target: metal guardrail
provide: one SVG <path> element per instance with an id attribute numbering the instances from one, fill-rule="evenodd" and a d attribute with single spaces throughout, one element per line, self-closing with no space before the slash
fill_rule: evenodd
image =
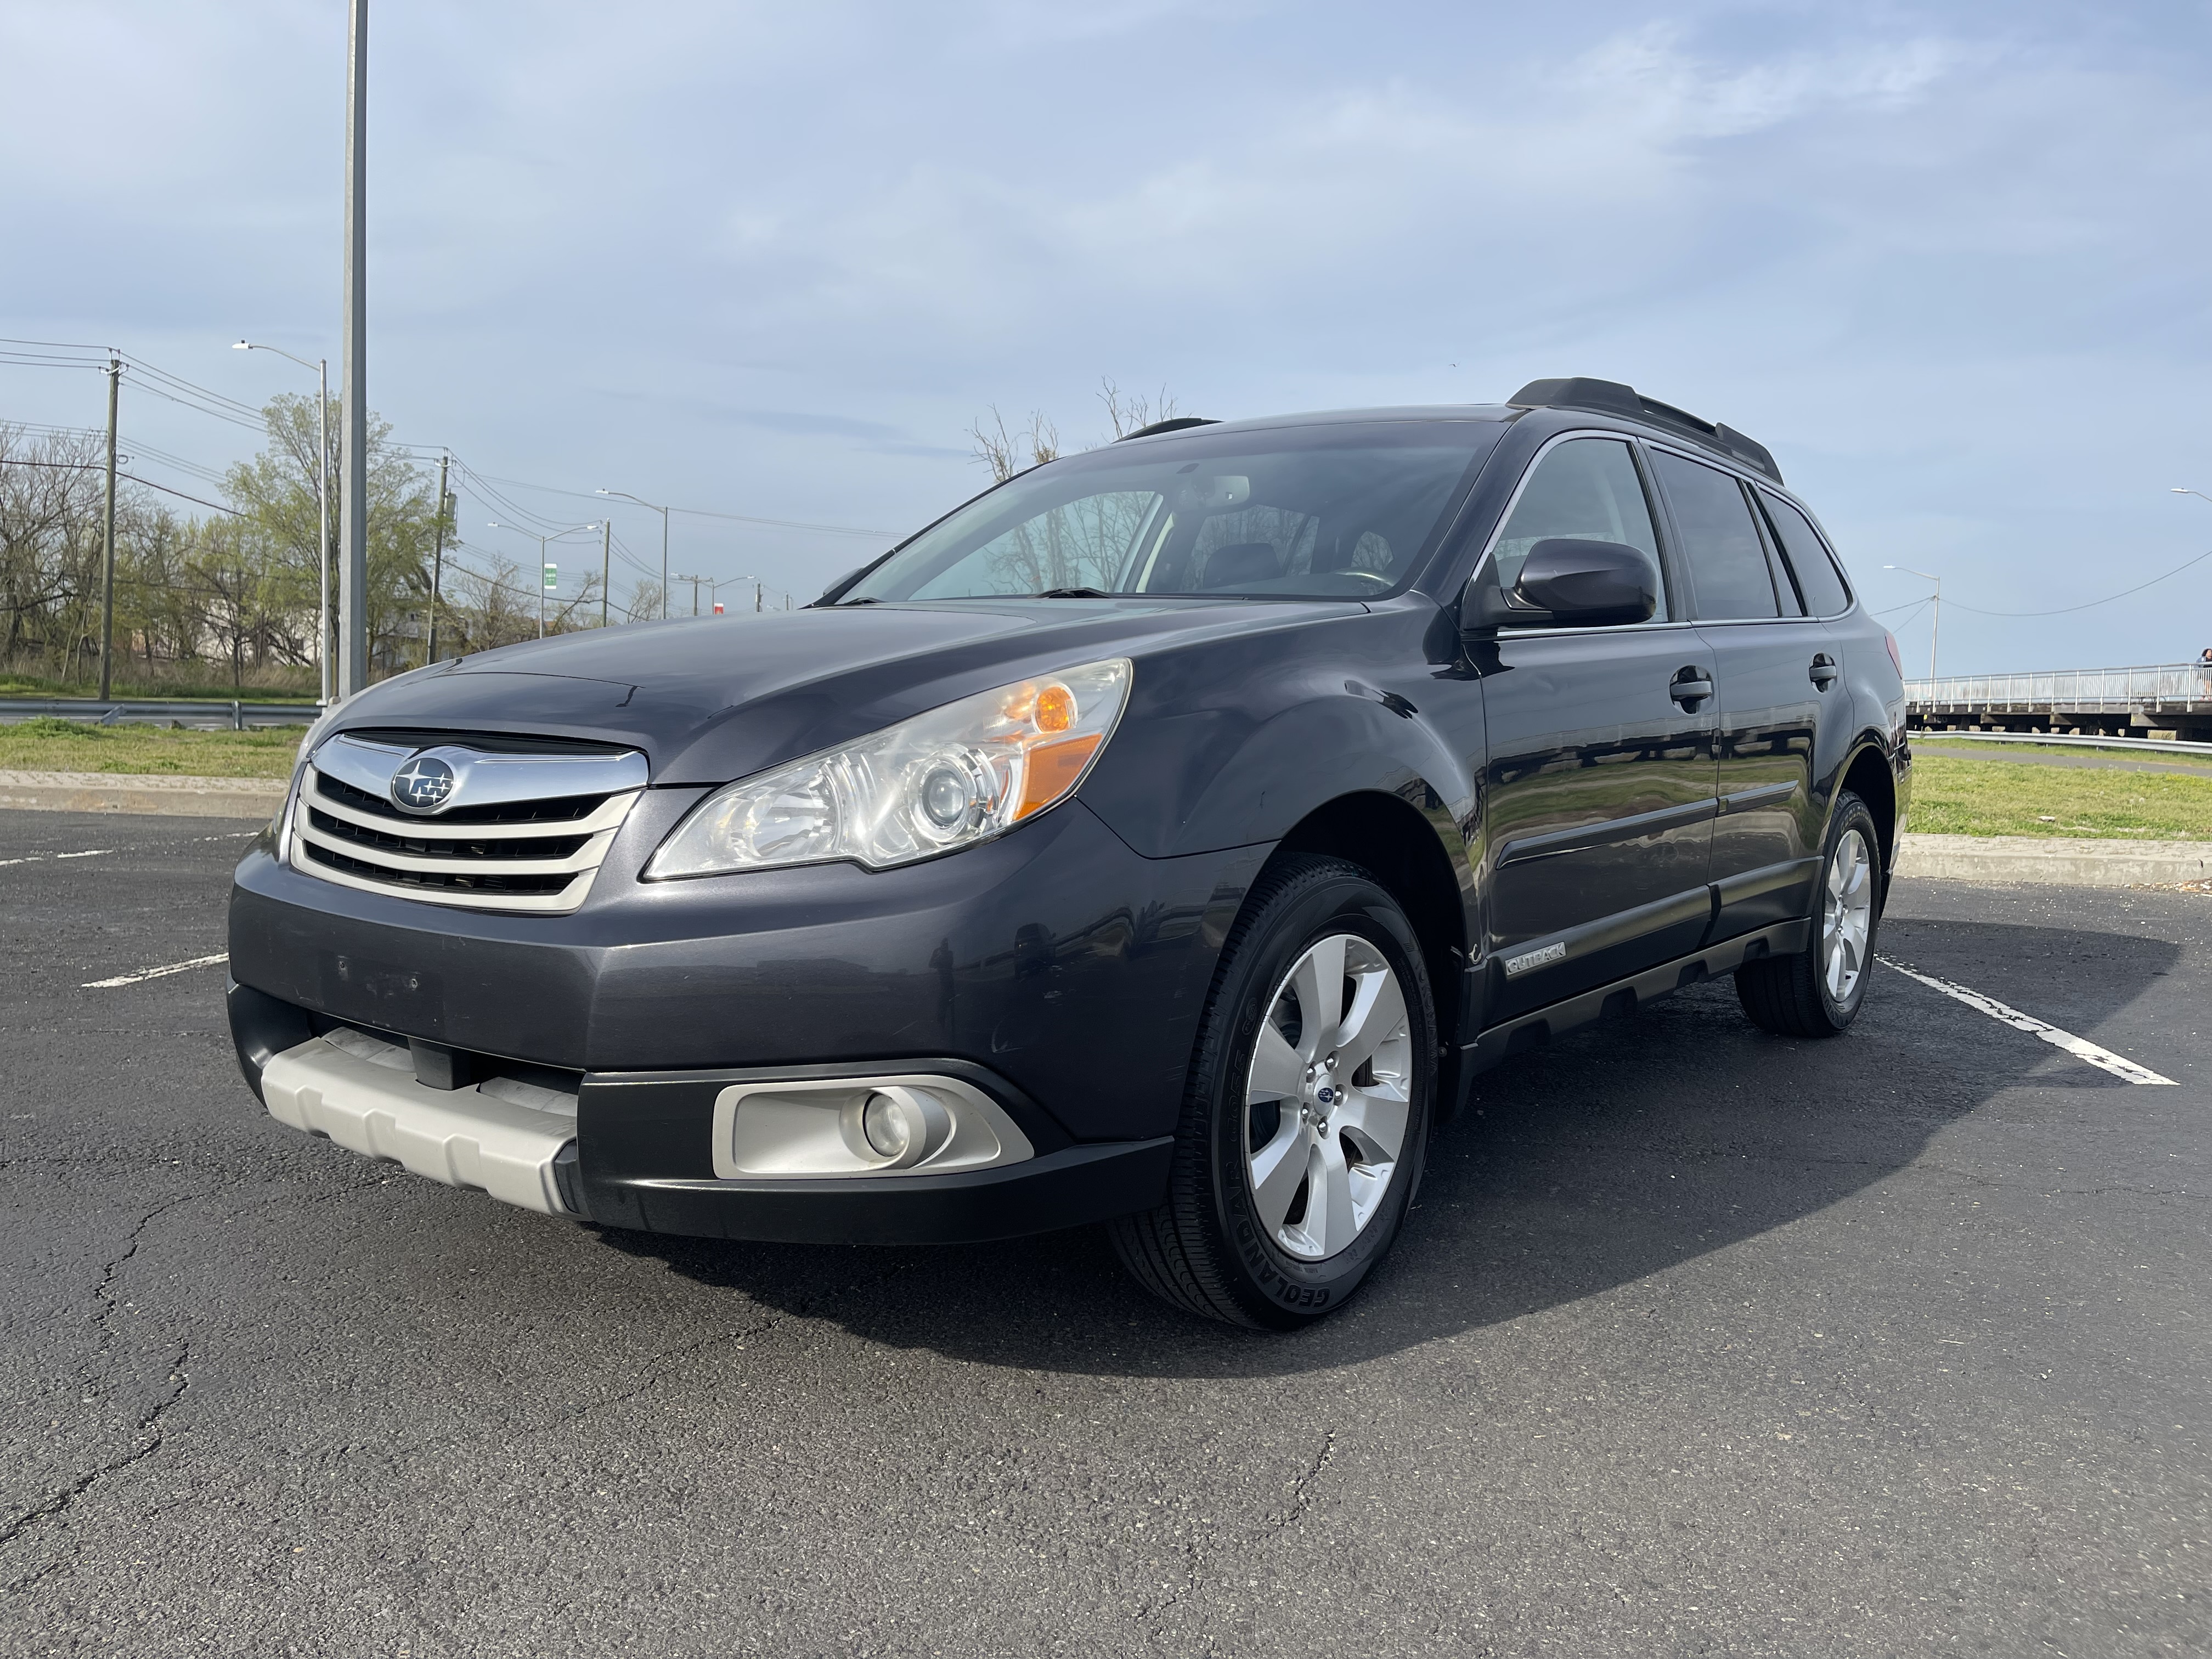
<path id="1" fill-rule="evenodd" d="M 2175 708 L 2212 711 L 2212 664 L 2198 663 L 2002 674 L 1907 680 L 1905 689 L 1908 704 L 1916 708 L 2045 708 L 2122 713 Z"/>
<path id="2" fill-rule="evenodd" d="M 241 701 L 173 700 L 170 701 L 0 698 L 0 724 L 41 717 L 76 720 L 99 725 L 182 722 L 187 726 L 233 730 L 313 723 L 323 709 L 315 702 L 261 702 Z"/>
<path id="3" fill-rule="evenodd" d="M 2119 750 L 2163 752 L 2212 757 L 2212 743 L 2087 734 L 1999 732 L 1916 729 L 1910 734 L 1914 744 L 1948 743 L 2014 744 L 2106 749 Z"/>

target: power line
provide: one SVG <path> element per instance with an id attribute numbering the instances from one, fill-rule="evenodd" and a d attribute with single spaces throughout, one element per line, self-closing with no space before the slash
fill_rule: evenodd
<path id="1" fill-rule="evenodd" d="M 2208 550 L 2178 567 L 2135 586 L 2099 599 L 2046 611 L 1990 611 L 1952 600 L 1956 607 L 1976 614 L 2002 617 L 2040 617 L 2075 612 L 2098 607 L 2132 595 L 2164 581 L 2212 557 L 2212 550 Z"/>
<path id="2" fill-rule="evenodd" d="M 672 505 L 667 511 L 689 516 L 698 516 L 775 527 L 875 538 L 893 535 L 896 532 L 851 526 L 781 520 Z M 589 493 L 486 475 L 478 475 L 489 482 L 592 500 L 605 500 L 595 492 Z"/>
<path id="3" fill-rule="evenodd" d="M 207 501 L 119 471 L 115 475 L 119 478 L 234 516 L 244 517 L 247 515 L 231 507 Z M 0 465 L 34 466 L 55 470 L 104 471 L 104 463 L 61 463 L 19 459 L 0 461 Z"/>

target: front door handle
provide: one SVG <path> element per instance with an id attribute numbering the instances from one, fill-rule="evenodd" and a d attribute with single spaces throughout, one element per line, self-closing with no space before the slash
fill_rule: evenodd
<path id="1" fill-rule="evenodd" d="M 1816 653 L 1812 660 L 1809 670 L 1809 678 L 1817 688 L 1824 691 L 1838 679 L 1839 672 L 1834 659 L 1826 653 Z"/>
<path id="2" fill-rule="evenodd" d="M 1713 696 L 1714 686 L 1709 670 L 1693 665 L 1685 666 L 1678 671 L 1669 686 L 1669 696 L 1687 711 L 1694 712 L 1697 704 Z"/>

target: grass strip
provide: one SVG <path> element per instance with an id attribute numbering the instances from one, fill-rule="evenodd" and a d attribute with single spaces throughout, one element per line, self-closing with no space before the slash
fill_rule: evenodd
<path id="1" fill-rule="evenodd" d="M 1909 830 L 1933 834 L 2105 838 L 2117 840 L 2212 840 L 2212 772 L 2204 776 L 2113 769 L 2060 768 L 2016 762 L 1960 758 L 1916 751 Z"/>
<path id="2" fill-rule="evenodd" d="M 143 725 L 96 726 L 84 721 L 45 717 L 0 725 L 0 770 L 287 779 L 306 728 L 293 726 L 242 731 L 181 730 Z"/>

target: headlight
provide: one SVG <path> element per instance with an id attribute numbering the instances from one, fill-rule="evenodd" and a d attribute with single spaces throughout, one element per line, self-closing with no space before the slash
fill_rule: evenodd
<path id="1" fill-rule="evenodd" d="M 1132 664 L 1119 659 L 1093 663 L 964 698 L 850 744 L 732 784 L 695 807 L 647 864 L 646 878 L 660 879 L 840 860 L 882 870 L 988 840 L 1073 793 L 1103 750 L 1127 701 Z"/>

